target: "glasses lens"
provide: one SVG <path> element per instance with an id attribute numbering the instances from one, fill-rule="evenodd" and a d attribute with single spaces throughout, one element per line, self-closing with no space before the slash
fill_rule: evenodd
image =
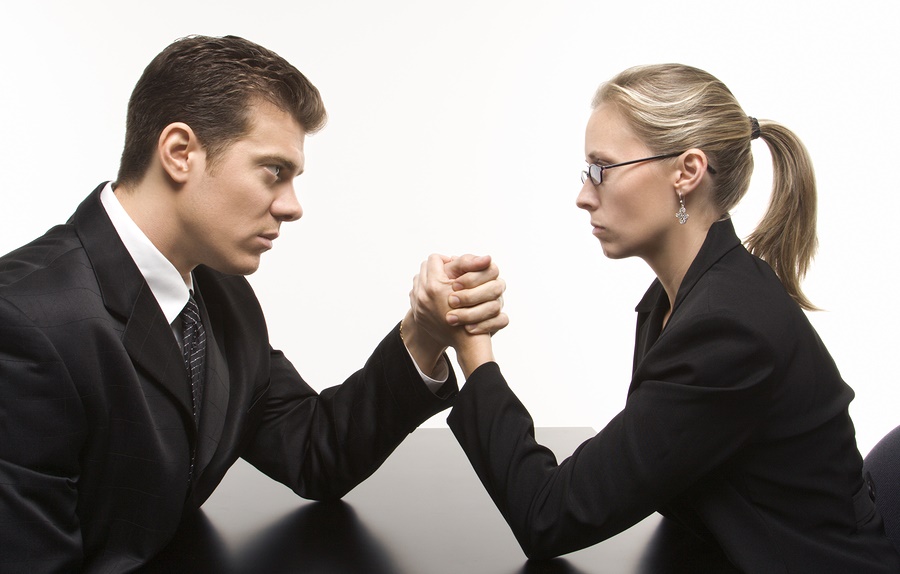
<path id="1" fill-rule="evenodd" d="M 581 182 L 584 184 L 589 177 L 595 186 L 600 184 L 602 181 L 602 174 L 603 170 L 600 166 L 593 164 L 588 165 L 588 169 L 581 172 Z"/>

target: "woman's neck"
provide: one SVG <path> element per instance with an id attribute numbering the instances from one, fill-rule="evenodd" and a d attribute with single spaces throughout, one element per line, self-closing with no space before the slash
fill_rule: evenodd
<path id="1" fill-rule="evenodd" d="M 663 321 L 664 328 L 674 308 L 675 300 L 679 289 L 687 272 L 697 255 L 705 240 L 712 223 L 705 225 L 696 225 L 691 229 L 682 228 L 673 234 L 663 250 L 656 254 L 644 257 L 645 262 L 651 267 L 665 290 L 669 303 L 669 309 Z"/>

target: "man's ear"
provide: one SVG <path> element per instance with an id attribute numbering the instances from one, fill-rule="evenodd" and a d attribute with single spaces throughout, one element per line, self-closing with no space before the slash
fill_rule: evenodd
<path id="1" fill-rule="evenodd" d="M 192 169 L 204 168 L 196 160 L 200 158 L 195 154 L 204 152 L 198 138 L 187 124 L 180 122 L 175 122 L 166 126 L 160 134 L 158 142 L 157 153 L 162 168 L 175 184 L 184 184 L 187 180 Z"/>
<path id="2" fill-rule="evenodd" d="M 688 195 L 698 187 L 707 173 L 708 163 L 708 159 L 705 153 L 701 149 L 693 148 L 686 151 L 679 157 L 676 172 L 675 187 L 677 191 L 686 196 Z"/>

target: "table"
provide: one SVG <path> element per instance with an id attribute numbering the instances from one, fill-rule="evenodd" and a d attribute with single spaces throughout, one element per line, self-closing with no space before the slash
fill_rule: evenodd
<path id="1" fill-rule="evenodd" d="M 271 573 L 292 572 L 342 574 L 551 574 L 725 572 L 732 571 L 718 551 L 709 547 L 656 513 L 628 530 L 598 545 L 549 561 L 528 561 L 499 512 L 488 496 L 449 429 L 427 428 L 414 431 L 373 475 L 338 502 L 319 503 L 304 500 L 242 460 L 232 467 L 216 491 L 198 512 L 185 518 L 175 539 L 145 571 L 150 572 Z M 537 428 L 536 438 L 553 450 L 559 459 L 569 455 L 580 443 L 594 434 L 591 428 Z"/>

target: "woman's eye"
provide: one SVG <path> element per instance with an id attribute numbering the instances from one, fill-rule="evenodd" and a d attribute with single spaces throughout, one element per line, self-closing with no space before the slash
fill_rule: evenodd
<path id="1" fill-rule="evenodd" d="M 271 172 L 274 176 L 278 177 L 280 175 L 281 167 L 276 165 L 268 165 L 270 166 L 265 166 L 266 169 Z"/>

